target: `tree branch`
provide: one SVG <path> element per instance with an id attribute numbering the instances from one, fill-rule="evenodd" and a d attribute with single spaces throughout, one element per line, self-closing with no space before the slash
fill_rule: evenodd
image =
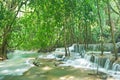
<path id="1" fill-rule="evenodd" d="M 115 3 L 120 13 L 120 7 L 116 0 L 114 0 Z"/>
<path id="2" fill-rule="evenodd" d="M 26 2 L 21 2 L 21 3 L 18 7 L 18 9 L 14 17 L 9 26 L 8 31 L 11 31 L 11 28 L 14 23 L 17 16 L 23 4 L 26 4 L 28 0 L 24 1 Z"/>
<path id="3" fill-rule="evenodd" d="M 112 10 L 114 12 L 118 15 L 120 16 L 120 13 L 118 12 L 114 9 L 113 8 L 110 4 L 110 7 Z"/>
<path id="4" fill-rule="evenodd" d="M 18 12 L 27 13 L 32 13 L 34 11 L 25 11 L 21 10 Z"/>

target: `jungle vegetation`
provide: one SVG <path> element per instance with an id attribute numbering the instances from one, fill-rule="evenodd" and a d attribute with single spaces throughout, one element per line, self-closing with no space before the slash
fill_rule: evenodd
<path id="1" fill-rule="evenodd" d="M 119 41 L 120 35 L 120 0 L 0 0 L 0 55 L 3 59 L 7 59 L 7 50 L 17 49 L 24 50 L 35 50 L 46 51 L 50 51 L 57 47 L 65 47 L 65 49 L 67 54 L 67 47 L 75 43 L 81 44 L 85 44 L 85 49 L 87 49 L 87 45 L 90 44 L 94 44 L 101 43 L 101 46 L 105 43 L 113 43 L 114 47 L 114 52 L 117 60 L 117 55 L 115 43 Z M 100 47 L 102 52 L 104 51 L 104 47 Z"/>

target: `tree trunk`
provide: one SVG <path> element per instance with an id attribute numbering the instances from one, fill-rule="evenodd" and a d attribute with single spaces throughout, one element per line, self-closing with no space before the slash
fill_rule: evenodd
<path id="1" fill-rule="evenodd" d="M 83 31 L 84 39 L 84 47 L 87 52 L 87 28 L 85 27 L 88 27 L 84 25 L 84 33 Z"/>
<path id="2" fill-rule="evenodd" d="M 9 34 L 8 28 L 9 29 L 8 27 L 5 27 L 3 31 L 3 36 L 1 48 L 0 52 L 0 56 L 3 60 L 6 59 L 7 59 L 7 47 Z"/>
<path id="3" fill-rule="evenodd" d="M 64 44 L 65 52 L 65 56 L 68 56 L 67 49 L 66 37 L 66 27 L 64 30 Z"/>
<path id="4" fill-rule="evenodd" d="M 112 21 L 111 17 L 110 8 L 110 4 L 109 0 L 107 0 L 108 12 L 109 23 L 110 27 L 112 40 L 114 53 L 115 55 L 115 60 L 117 60 L 118 59 L 117 50 L 114 38 L 114 33 L 113 26 L 111 21 Z"/>
<path id="5" fill-rule="evenodd" d="M 104 39 L 103 41 L 103 29 L 102 25 L 103 27 L 102 23 L 102 19 L 100 13 L 100 8 L 98 2 L 99 4 L 98 0 L 97 1 L 97 7 L 98 11 L 97 9 L 99 19 L 99 23 L 101 31 L 101 36 L 100 34 L 101 42 L 101 55 L 103 55 L 104 48 L 103 43 Z"/>

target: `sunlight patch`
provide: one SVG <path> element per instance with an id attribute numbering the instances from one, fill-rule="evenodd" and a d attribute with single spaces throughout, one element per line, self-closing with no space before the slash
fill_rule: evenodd
<path id="1" fill-rule="evenodd" d="M 51 70 L 52 68 L 48 66 L 46 66 L 41 69 L 45 70 Z"/>
<path id="2" fill-rule="evenodd" d="M 62 76 L 64 77 L 60 77 L 60 80 L 76 80 L 74 76 Z"/>

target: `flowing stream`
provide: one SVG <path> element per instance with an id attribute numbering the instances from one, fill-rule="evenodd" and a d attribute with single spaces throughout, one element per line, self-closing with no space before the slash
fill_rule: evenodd
<path id="1" fill-rule="evenodd" d="M 38 55 L 38 53 L 31 52 L 25 51 L 15 50 L 14 53 L 9 53 L 8 56 L 9 59 L 2 62 L 0 62 L 0 80 L 2 80 L 3 79 L 5 75 L 23 75 L 24 72 L 28 70 L 32 67 L 34 66 L 31 61 L 36 57 L 38 56 L 40 58 L 53 59 L 57 59 L 56 55 L 54 54 L 55 52 L 52 53 L 47 55 Z M 59 60 L 63 59 L 63 64 L 58 65 L 61 66 L 71 66 L 77 68 L 82 68 L 86 69 L 97 70 L 97 69 L 101 72 L 103 72 L 107 74 L 109 75 L 107 76 L 111 76 L 115 78 L 115 80 L 120 80 L 120 64 L 117 64 L 113 63 L 112 68 L 113 69 L 109 69 L 110 60 L 108 59 L 106 60 L 105 65 L 103 68 L 98 65 L 99 60 L 96 56 L 95 61 L 96 62 L 91 62 L 90 59 L 91 59 L 91 55 L 85 54 L 84 57 L 80 57 L 82 56 L 78 54 L 80 53 L 76 53 L 72 52 L 71 55 L 72 55 L 71 58 L 66 59 L 62 58 L 57 60 Z M 62 52 L 63 55 L 64 50 L 60 50 L 62 51 L 58 51 L 57 53 Z M 84 51 L 83 51 L 84 53 L 86 52 Z"/>
<path id="2" fill-rule="evenodd" d="M 2 77 L 3 79 L 5 75 L 21 75 L 26 71 L 32 67 L 34 66 L 34 65 L 30 63 L 31 59 L 35 59 L 33 58 L 37 55 L 34 53 L 33 55 L 33 52 L 24 51 L 16 50 L 15 49 L 14 53 L 8 53 L 8 58 L 10 59 L 3 61 L 1 61 L 0 64 L 0 80 L 2 80 Z"/>
<path id="3" fill-rule="evenodd" d="M 87 54 L 86 55 L 85 53 L 84 58 L 79 58 L 81 57 L 78 58 L 70 59 L 66 61 L 63 61 L 64 64 L 60 64 L 59 66 L 71 66 L 77 68 L 82 68 L 86 69 L 95 70 L 97 71 L 98 68 L 98 71 L 105 73 L 109 76 L 111 76 L 116 80 L 120 80 L 120 64 L 113 63 L 112 68 L 113 69 L 108 69 L 110 65 L 110 60 L 108 59 L 106 60 L 105 65 L 104 67 L 101 67 L 97 64 L 99 64 L 99 58 L 97 57 L 95 57 L 95 62 L 91 62 L 90 59 L 91 59 L 91 55 Z"/>

